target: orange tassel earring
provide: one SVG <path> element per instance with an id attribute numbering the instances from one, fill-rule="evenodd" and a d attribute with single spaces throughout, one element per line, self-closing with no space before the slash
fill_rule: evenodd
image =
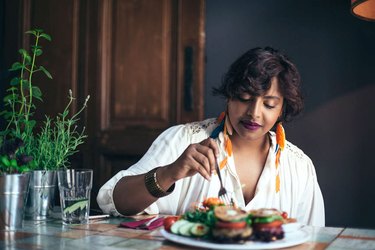
<path id="1" fill-rule="evenodd" d="M 231 157 L 232 153 L 232 146 L 231 141 L 229 137 L 229 135 L 232 135 L 233 130 L 230 122 L 229 119 L 227 112 L 226 112 L 223 131 L 224 141 L 224 147 L 226 154 L 225 158 L 221 161 L 219 165 L 220 169 L 222 169 L 226 166 L 228 159 L 228 157 Z"/>
<path id="2" fill-rule="evenodd" d="M 224 168 L 227 164 L 228 158 L 232 156 L 232 144 L 229 135 L 232 135 L 233 131 L 233 129 L 230 122 L 228 117 L 227 112 L 222 112 L 217 119 L 217 124 L 219 124 L 214 130 L 211 134 L 210 138 L 216 139 L 219 135 L 220 132 L 223 132 L 224 142 L 224 149 L 226 153 L 225 157 L 224 158 L 219 164 L 220 169 Z"/>
<path id="3" fill-rule="evenodd" d="M 283 151 L 285 144 L 286 139 L 285 138 L 285 131 L 283 127 L 281 122 L 280 121 L 277 125 L 276 130 L 276 157 L 275 164 L 277 173 L 276 178 L 276 192 L 277 194 L 280 190 L 280 181 L 279 170 L 278 168 L 280 163 L 280 159 L 281 151 Z"/>

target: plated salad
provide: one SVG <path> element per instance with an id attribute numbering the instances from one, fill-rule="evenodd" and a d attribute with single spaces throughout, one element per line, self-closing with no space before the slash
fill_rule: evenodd
<path id="1" fill-rule="evenodd" d="M 217 198 L 212 197 L 205 200 L 200 206 L 196 207 L 191 211 L 189 211 L 180 216 L 170 216 L 164 219 L 164 229 L 169 232 L 174 234 L 188 237 L 201 238 L 220 243 L 243 243 L 250 240 L 254 241 L 269 242 L 279 240 L 284 238 L 284 225 L 297 222 L 293 219 L 288 217 L 287 213 L 274 209 L 264 208 L 247 212 L 233 205 L 225 205 Z"/>

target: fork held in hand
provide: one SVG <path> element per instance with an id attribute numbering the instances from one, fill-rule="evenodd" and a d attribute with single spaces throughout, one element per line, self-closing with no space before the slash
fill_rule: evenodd
<path id="1" fill-rule="evenodd" d="M 229 205 L 231 204 L 231 200 L 227 192 L 227 191 L 223 185 L 223 183 L 219 166 L 217 162 L 216 162 L 215 166 L 216 170 L 220 183 L 220 191 L 219 189 L 218 195 L 219 199 L 223 201 L 225 205 Z"/>

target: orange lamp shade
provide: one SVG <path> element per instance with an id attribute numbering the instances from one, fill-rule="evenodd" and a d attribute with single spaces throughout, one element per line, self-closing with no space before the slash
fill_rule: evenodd
<path id="1" fill-rule="evenodd" d="M 351 0 L 351 10 L 352 14 L 362 19 L 369 21 L 375 21 L 375 0 Z"/>

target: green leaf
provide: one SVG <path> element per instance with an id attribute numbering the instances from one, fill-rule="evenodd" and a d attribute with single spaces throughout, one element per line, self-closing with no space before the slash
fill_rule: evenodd
<path id="1" fill-rule="evenodd" d="M 22 166 L 19 168 L 19 172 L 22 173 L 30 171 L 30 168 L 26 166 Z"/>
<path id="2" fill-rule="evenodd" d="M 20 78 L 19 77 L 15 77 L 11 80 L 10 84 L 11 86 L 15 86 L 19 84 L 20 82 Z"/>
<path id="3" fill-rule="evenodd" d="M 42 33 L 43 31 L 43 29 L 41 29 L 35 28 L 34 30 L 38 33 Z"/>
<path id="4" fill-rule="evenodd" d="M 52 79 L 52 77 L 48 70 L 46 69 L 42 66 L 40 66 L 39 69 L 43 71 L 48 78 Z"/>
<path id="5" fill-rule="evenodd" d="M 37 34 L 35 30 L 31 30 L 29 31 L 24 32 L 27 34 L 33 34 L 35 37 Z"/>
<path id="6" fill-rule="evenodd" d="M 33 160 L 28 164 L 31 169 L 36 169 L 38 166 L 36 161 L 34 160 Z"/>
<path id="7" fill-rule="evenodd" d="M 37 56 L 41 55 L 43 51 L 42 50 L 41 48 L 43 47 L 34 45 L 32 46 L 31 47 L 31 51 Z"/>
<path id="8" fill-rule="evenodd" d="M 16 62 L 12 65 L 11 69 L 8 70 L 13 71 L 15 71 L 20 69 L 24 67 L 23 66 L 20 62 Z"/>
<path id="9" fill-rule="evenodd" d="M 35 124 L 36 126 L 36 121 L 34 120 L 29 120 L 28 122 L 29 126 L 31 129 L 34 128 Z"/>
<path id="10" fill-rule="evenodd" d="M 45 33 L 40 34 L 40 37 L 42 37 L 49 41 L 51 41 L 51 36 Z"/>
<path id="11" fill-rule="evenodd" d="M 24 49 L 19 49 L 19 52 L 24 58 L 28 56 L 28 52 Z"/>
<path id="12" fill-rule="evenodd" d="M 8 167 L 10 166 L 10 162 L 7 156 L 2 156 L 0 159 L 0 160 L 3 164 L 4 165 Z"/>
<path id="13" fill-rule="evenodd" d="M 65 110 L 62 114 L 62 117 L 66 117 L 69 113 L 69 110 Z"/>
<path id="14" fill-rule="evenodd" d="M 7 89 L 7 92 L 18 92 L 18 88 L 14 87 L 11 87 Z"/>
<path id="15" fill-rule="evenodd" d="M 10 166 L 14 168 L 17 168 L 18 166 L 16 159 L 11 159 L 10 162 Z"/>
<path id="16" fill-rule="evenodd" d="M 43 100 L 41 96 L 35 96 L 34 94 L 34 98 L 35 98 L 40 101 L 43 102 Z"/>
<path id="17" fill-rule="evenodd" d="M 44 52 L 40 49 L 36 49 L 35 51 L 35 55 L 38 56 L 39 56 Z"/>
<path id="18" fill-rule="evenodd" d="M 39 87 L 35 86 L 33 86 L 32 89 L 33 92 L 33 96 L 38 99 L 41 99 L 42 95 L 42 93 Z"/>
<path id="19" fill-rule="evenodd" d="M 10 99 L 12 101 L 17 100 L 17 95 L 10 94 L 10 95 L 5 96 L 3 100 L 5 101 L 3 102 L 8 102 Z"/>
<path id="20" fill-rule="evenodd" d="M 31 64 L 31 56 L 27 55 L 26 58 L 25 58 L 28 65 Z"/>

